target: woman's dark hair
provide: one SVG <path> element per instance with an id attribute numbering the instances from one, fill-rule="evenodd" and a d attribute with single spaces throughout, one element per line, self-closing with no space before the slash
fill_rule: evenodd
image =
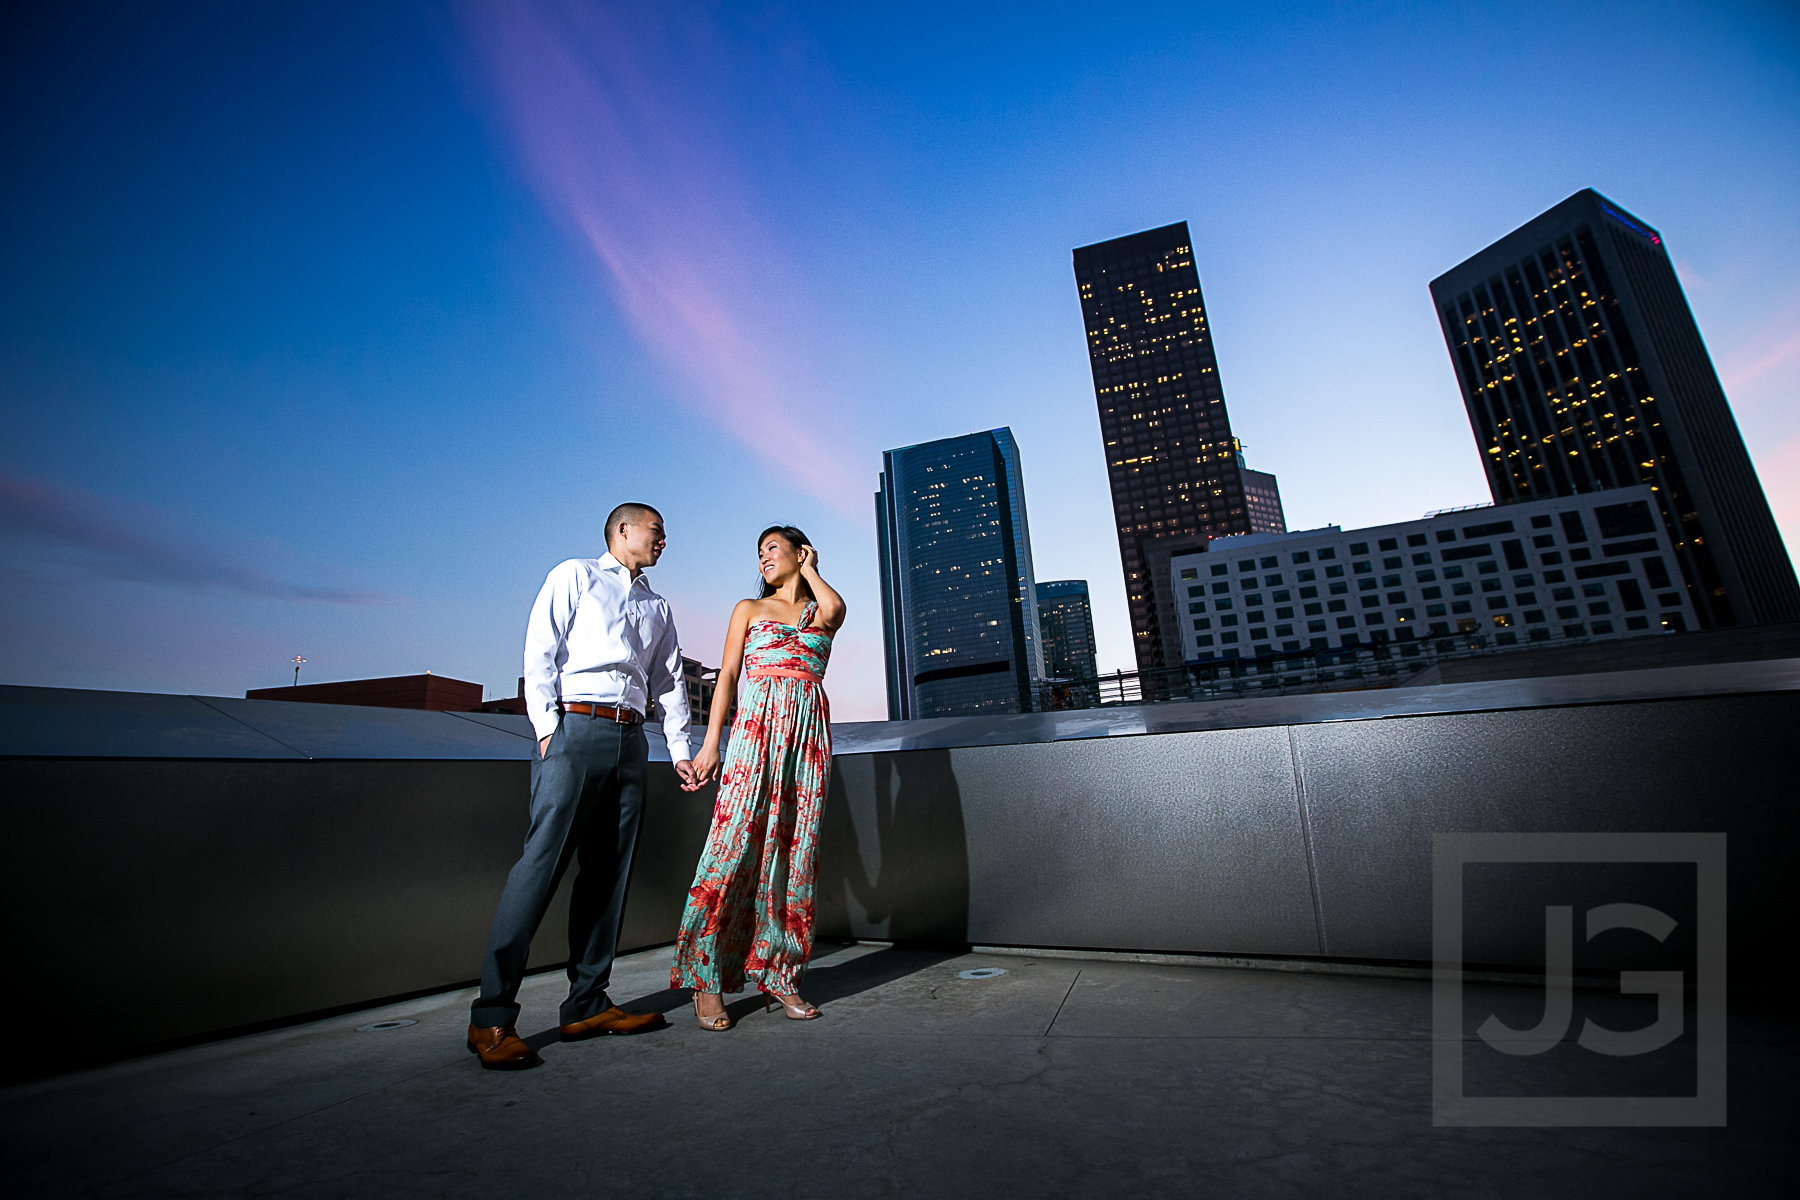
<path id="1" fill-rule="evenodd" d="M 772 526 L 762 531 L 756 538 L 756 546 L 759 552 L 763 542 L 772 534 L 781 536 L 791 547 L 797 553 L 801 547 L 812 545 L 801 529 L 790 526 Z M 757 596 L 758 600 L 773 595 L 776 589 L 767 579 L 759 577 L 760 586 Z M 799 591 L 809 599 L 816 599 L 803 577 L 799 582 Z M 817 552 L 815 547 L 815 567 L 817 562 Z"/>

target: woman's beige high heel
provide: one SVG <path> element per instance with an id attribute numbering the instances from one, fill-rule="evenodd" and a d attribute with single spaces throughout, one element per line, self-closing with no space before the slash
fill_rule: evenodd
<path id="1" fill-rule="evenodd" d="M 799 1000 L 799 1004 L 791 1004 L 785 999 L 772 992 L 764 992 L 765 1012 L 771 1011 L 778 1002 L 789 1020 L 810 1020 L 819 1018 L 822 1014 L 817 1008 L 801 999 L 796 995 L 795 999 Z"/>
<path id="2" fill-rule="evenodd" d="M 731 1020 L 728 1014 L 722 1011 L 711 1016 L 700 1013 L 697 996 L 702 993 L 695 992 L 692 997 L 696 1016 L 701 1029 L 709 1031 L 725 1031 L 731 1029 Z"/>

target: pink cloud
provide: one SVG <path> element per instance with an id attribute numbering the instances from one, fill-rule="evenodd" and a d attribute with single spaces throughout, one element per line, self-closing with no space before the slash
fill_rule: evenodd
<path id="1" fill-rule="evenodd" d="M 650 29 L 611 9 L 572 5 L 466 3 L 459 8 L 462 27 L 498 103 L 527 178 L 548 212 L 595 258 L 635 336 L 680 385 L 681 394 L 697 413 L 728 433 L 792 486 L 846 512 L 861 513 L 868 474 L 818 432 L 822 407 L 803 382 L 809 374 L 786 331 L 805 327 L 806 316 L 785 279 L 788 270 L 747 201 L 751 190 L 692 97 L 705 70 L 706 45 L 693 27 L 674 31 L 675 46 L 657 44 L 673 24 Z"/>
<path id="2" fill-rule="evenodd" d="M 53 569 L 61 575 L 155 584 L 284 601 L 361 606 L 394 603 L 397 598 L 363 590 L 298 583 L 255 564 L 244 556 L 172 530 L 166 517 L 126 502 L 30 479 L 0 473 L 0 526 L 11 546 L 7 556 L 16 566 L 32 547 L 54 559 Z"/>
<path id="3" fill-rule="evenodd" d="M 1800 327 L 1773 342 L 1758 347 L 1749 361 L 1734 361 L 1721 371 L 1722 381 L 1728 394 L 1770 372 L 1800 354 Z"/>
<path id="4" fill-rule="evenodd" d="M 1786 438 L 1771 454 L 1758 456 L 1758 474 L 1763 484 L 1772 510 L 1792 558 L 1800 562 L 1800 433 Z"/>

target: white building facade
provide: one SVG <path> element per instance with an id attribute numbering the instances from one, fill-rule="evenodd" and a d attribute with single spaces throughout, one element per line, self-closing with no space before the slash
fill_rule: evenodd
<path id="1" fill-rule="evenodd" d="M 1495 648 L 1556 641 L 1629 637 L 1696 628 L 1694 610 L 1660 519 L 1651 485 L 1574 496 L 1437 513 L 1415 521 L 1344 531 L 1335 526 L 1283 534 L 1252 534 L 1210 540 L 1206 551 L 1171 558 L 1171 582 L 1183 615 L 1183 657 L 1188 662 L 1438 639 L 1444 652 L 1475 639 Z"/>

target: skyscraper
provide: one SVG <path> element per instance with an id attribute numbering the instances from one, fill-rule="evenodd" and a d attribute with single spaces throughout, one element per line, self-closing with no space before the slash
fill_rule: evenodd
<path id="1" fill-rule="evenodd" d="M 1047 677 L 1061 679 L 1092 678 L 1098 675 L 1095 640 L 1088 586 L 1086 580 L 1062 580 L 1036 584 L 1043 660 Z"/>
<path id="2" fill-rule="evenodd" d="M 881 567 L 889 717 L 898 720 L 975 713 L 1029 712 L 1043 673 L 1036 592 L 1018 453 L 1009 429 L 1003 428 L 887 451 L 876 500 Z"/>
<path id="3" fill-rule="evenodd" d="M 1165 656 L 1164 639 L 1179 647 L 1180 631 L 1162 628 L 1175 608 L 1167 577 L 1168 539 L 1180 539 L 1184 547 L 1208 538 L 1252 532 L 1237 453 L 1227 417 L 1187 225 L 1183 222 L 1073 250 L 1122 559 L 1135 653 L 1140 671 L 1182 662 L 1180 655 Z"/>
<path id="4" fill-rule="evenodd" d="M 1243 467 L 1241 471 L 1251 532 L 1278 534 L 1287 532 L 1277 479 L 1273 474 Z"/>
<path id="5" fill-rule="evenodd" d="M 1655 489 L 1658 521 L 1668 536 L 1689 601 L 1703 628 L 1800 619 L 1800 586 L 1659 232 L 1593 190 L 1582 190 L 1432 282 L 1431 289 L 1496 505 L 1646 484 Z M 1605 554 L 1626 553 L 1631 542 L 1605 546 Z M 1638 530 L 1602 531 L 1602 537 L 1621 537 Z"/>

